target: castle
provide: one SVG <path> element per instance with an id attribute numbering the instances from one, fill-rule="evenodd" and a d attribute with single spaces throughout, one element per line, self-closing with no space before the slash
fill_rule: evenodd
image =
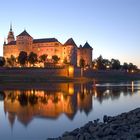
<path id="1" fill-rule="evenodd" d="M 51 38 L 33 39 L 34 38 L 30 35 L 29 35 L 27 31 L 25 30 L 17 36 L 15 40 L 14 32 L 12 30 L 12 26 L 11 24 L 9 34 L 8 32 L 7 43 L 5 40 L 3 47 L 3 56 L 6 58 L 10 58 L 11 56 L 12 55 L 17 58 L 18 57 L 20 52 L 23 51 L 27 52 L 28 55 L 31 52 L 33 52 L 37 54 L 37 56 L 42 56 L 40 55 L 46 54 L 47 56 L 47 60 L 51 60 L 53 55 L 57 55 L 60 59 L 59 63 L 63 63 L 65 60 L 69 63 L 74 66 L 80 66 L 80 60 L 83 59 L 84 59 L 85 65 L 91 66 L 92 64 L 92 47 L 86 42 L 84 46 L 77 47 L 77 46 L 73 39 L 71 38 L 67 40 L 64 44 L 60 43 L 56 38 Z"/>

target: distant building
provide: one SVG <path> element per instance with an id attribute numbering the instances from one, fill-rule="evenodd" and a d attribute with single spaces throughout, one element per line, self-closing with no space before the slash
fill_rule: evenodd
<path id="1" fill-rule="evenodd" d="M 83 47 L 79 47 L 79 49 L 76 44 L 72 38 L 68 39 L 64 44 L 60 43 L 57 39 L 53 38 L 47 38 L 37 39 L 33 39 L 33 37 L 26 32 L 28 31 L 25 30 L 17 36 L 15 40 L 14 33 L 12 30 L 12 26 L 10 26 L 10 30 L 8 34 L 7 41 L 8 42 L 4 42 L 3 49 L 3 56 L 6 58 L 10 58 L 11 56 L 12 55 L 16 57 L 18 57 L 19 53 L 22 51 L 24 51 L 28 53 L 33 52 L 40 56 L 44 54 L 47 54 L 47 60 L 50 61 L 52 60 L 52 56 L 55 55 L 57 55 L 60 59 L 60 63 L 62 63 L 65 61 L 66 61 L 72 65 L 77 66 L 79 66 L 80 59 L 84 59 L 85 61 L 85 65 L 87 65 L 91 66 L 92 62 L 92 48 L 86 41 L 86 43 Z"/>

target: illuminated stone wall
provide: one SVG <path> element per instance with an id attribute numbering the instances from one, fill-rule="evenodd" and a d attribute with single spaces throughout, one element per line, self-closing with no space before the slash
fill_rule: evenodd
<path id="1" fill-rule="evenodd" d="M 10 58 L 11 56 L 12 55 L 16 57 L 19 55 L 19 51 L 16 45 L 6 45 L 8 46 L 4 46 L 3 49 L 3 56 L 6 58 Z"/>
<path id="2" fill-rule="evenodd" d="M 61 43 L 57 42 L 59 43 L 53 42 L 48 42 L 50 43 L 46 42 L 48 43 L 35 43 L 34 42 L 32 51 L 34 52 L 39 56 L 45 54 L 47 55 L 47 59 L 51 59 L 53 55 L 57 55 L 61 60 L 62 58 L 62 47 L 63 47 Z"/>
<path id="3" fill-rule="evenodd" d="M 27 75 L 31 76 L 29 75 L 34 75 L 34 77 L 38 77 L 38 75 L 43 77 L 44 76 L 58 76 L 69 77 L 73 77 L 74 75 L 74 69 L 72 68 L 69 69 L 69 67 L 64 67 L 66 68 L 39 68 L 41 69 L 35 68 L 27 68 L 21 69 L 17 68 L 11 69 L 8 70 L 8 74 L 13 75 L 17 75 L 15 76 L 20 75 L 24 76 L 23 75 L 25 74 L 27 77 Z"/>

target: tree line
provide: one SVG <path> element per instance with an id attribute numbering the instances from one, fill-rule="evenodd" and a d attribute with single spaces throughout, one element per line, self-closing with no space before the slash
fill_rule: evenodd
<path id="1" fill-rule="evenodd" d="M 43 54 L 38 57 L 36 53 L 32 52 L 31 51 L 28 55 L 27 52 L 23 51 L 21 51 L 16 59 L 15 55 L 14 57 L 12 54 L 10 58 L 8 58 L 0 57 L 0 66 L 2 66 L 6 65 L 10 67 L 19 66 L 23 67 L 30 66 L 36 66 L 37 63 L 42 63 L 44 66 L 46 62 L 47 64 L 47 59 L 48 55 L 47 54 Z M 57 64 L 60 59 L 57 55 L 53 55 L 51 61 L 52 59 L 52 62 L 53 64 Z"/>
<path id="2" fill-rule="evenodd" d="M 132 63 L 129 63 L 125 62 L 121 65 L 120 61 L 117 59 L 112 58 L 111 60 L 107 59 L 104 59 L 101 54 L 99 57 L 92 62 L 93 69 L 98 70 L 122 70 L 131 72 L 139 70 L 138 69 L 138 67 Z"/>
<path id="3" fill-rule="evenodd" d="M 36 66 L 36 64 L 41 63 L 44 65 L 42 66 L 49 65 L 50 65 L 50 62 L 48 60 L 48 56 L 47 54 L 43 54 L 38 57 L 36 53 L 32 52 L 31 51 L 28 55 L 26 51 L 21 51 L 16 59 L 15 55 L 14 57 L 12 54 L 10 58 L 8 58 L 0 57 L 0 66 L 6 66 L 13 67 L 18 66 L 25 67 Z M 130 63 L 124 62 L 122 66 L 120 62 L 118 59 L 116 59 L 112 58 L 111 60 L 103 58 L 101 54 L 98 58 L 93 60 L 92 63 L 92 68 L 95 70 L 116 70 L 133 71 L 137 71 L 138 69 L 138 67 L 132 63 Z M 54 65 L 58 63 L 60 59 L 57 55 L 53 55 L 51 59 L 51 64 L 55 64 Z M 79 62 L 81 68 L 85 68 L 90 67 L 85 64 L 85 61 L 82 57 L 79 61 Z M 66 58 L 63 61 L 64 64 L 69 64 Z"/>

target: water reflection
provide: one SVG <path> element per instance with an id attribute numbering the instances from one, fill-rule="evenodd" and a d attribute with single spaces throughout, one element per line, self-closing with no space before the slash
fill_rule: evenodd
<path id="1" fill-rule="evenodd" d="M 140 90 L 139 85 L 140 84 L 136 83 L 134 85 L 134 81 L 133 81 L 129 83 L 115 84 L 111 83 L 103 84 L 98 85 L 100 84 L 98 84 L 94 86 L 94 92 L 93 94 L 96 99 L 97 99 L 101 104 L 103 100 L 111 98 L 111 100 L 114 100 L 119 98 L 122 93 L 125 96 L 129 94 L 129 95 L 133 95 L 133 94 L 137 93 L 138 90 Z"/>
<path id="2" fill-rule="evenodd" d="M 109 99 L 114 100 L 119 98 L 121 94 L 126 95 L 132 95 L 138 91 L 139 87 L 134 84 L 136 83 L 133 82 L 128 84 L 121 86 L 121 84 L 117 85 L 111 84 L 104 85 L 104 84 L 97 85 L 96 83 L 76 84 L 71 83 L 48 84 L 46 84 L 44 89 L 43 90 L 39 89 L 21 90 L 6 90 L 0 91 L 0 100 L 3 100 L 4 106 L 4 111 L 7 116 L 8 116 L 8 120 L 12 128 L 14 124 L 16 119 L 25 126 L 26 126 L 36 117 L 48 119 L 57 119 L 61 114 L 65 114 L 69 119 L 69 120 L 73 120 L 73 119 L 76 114 L 78 110 L 82 112 L 84 111 L 87 116 L 92 110 L 94 100 L 98 100 L 101 103 L 105 100 Z"/>

